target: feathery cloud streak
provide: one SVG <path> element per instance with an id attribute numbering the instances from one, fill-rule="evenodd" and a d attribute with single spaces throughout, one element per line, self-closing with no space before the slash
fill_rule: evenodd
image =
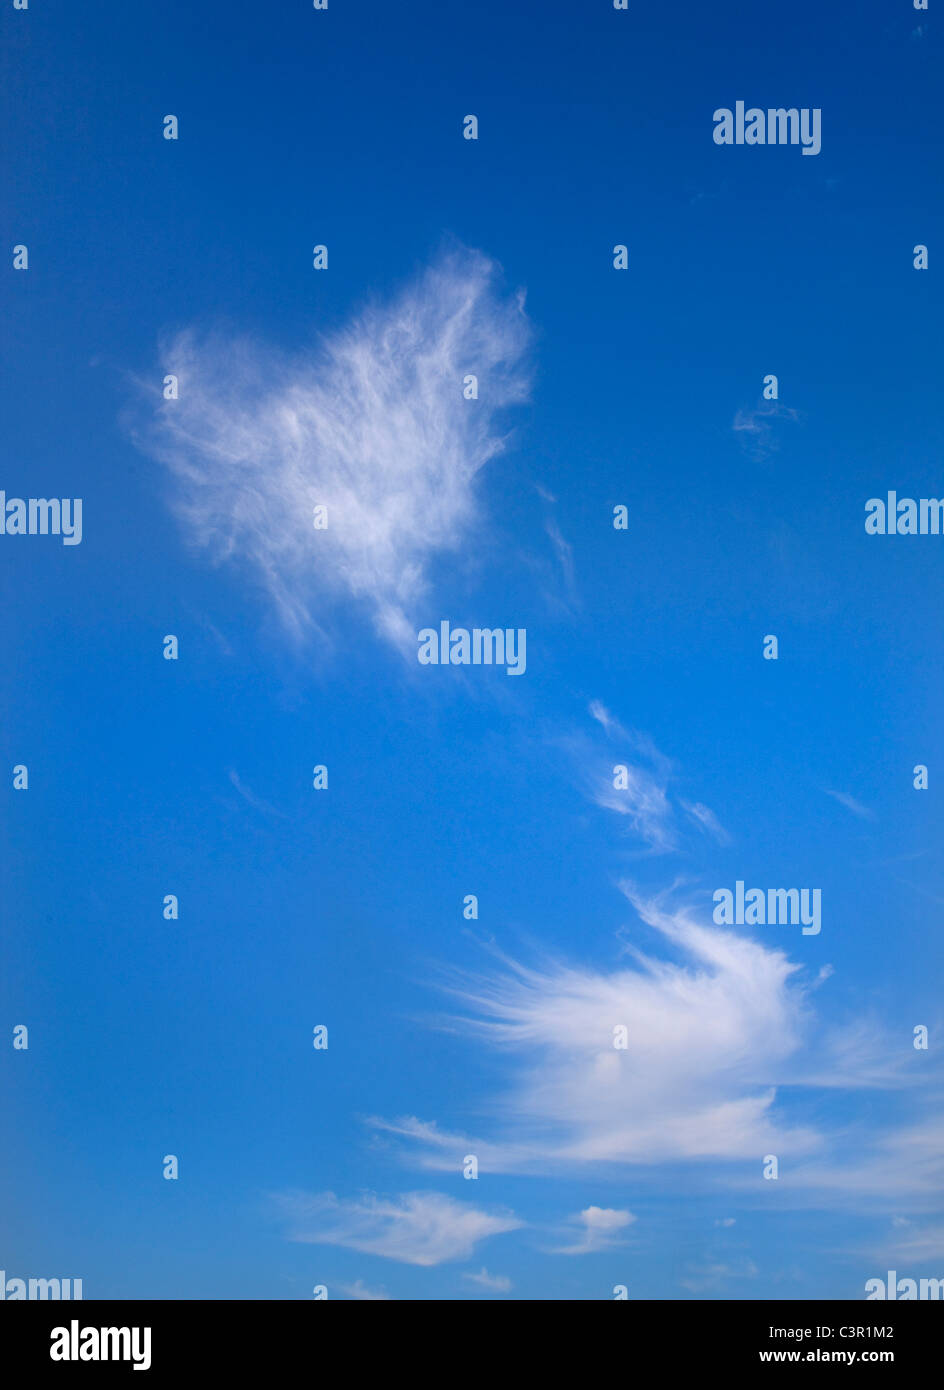
<path id="1" fill-rule="evenodd" d="M 521 295 L 505 299 L 497 292 L 497 268 L 478 252 L 457 252 L 440 259 L 391 301 L 365 309 L 311 353 L 290 357 L 248 340 L 232 341 L 185 332 L 164 346 L 163 370 L 179 377 L 179 399 L 166 401 L 142 445 L 170 467 L 176 483 L 173 502 L 193 543 L 208 548 L 215 558 L 250 566 L 288 631 L 299 637 L 319 626 L 318 613 L 326 598 L 349 597 L 366 605 L 379 632 L 397 645 L 413 641 L 412 611 L 426 587 L 428 566 L 435 553 L 455 550 L 480 513 L 475 477 L 506 443 L 496 427 L 496 412 L 527 397 L 527 373 L 523 363 L 529 332 Z M 464 399 L 463 380 L 468 373 L 478 377 L 478 399 Z M 315 530 L 314 507 L 326 507 L 327 528 Z"/>

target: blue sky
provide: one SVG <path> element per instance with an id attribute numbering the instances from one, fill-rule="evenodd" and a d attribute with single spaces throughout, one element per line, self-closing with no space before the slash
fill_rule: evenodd
<path id="1" fill-rule="evenodd" d="M 904 3 L 632 6 L 414 3 L 70 5 L 38 0 L 3 15 L 6 164 L 3 389 L 6 496 L 83 498 L 83 540 L 0 536 L 4 614 L 3 1029 L 29 1025 L 29 1050 L 0 1049 L 6 1128 L 0 1262 L 9 1275 L 83 1277 L 86 1297 L 309 1298 L 318 1283 L 334 1298 L 612 1298 L 857 1298 L 873 1275 L 943 1273 L 941 737 L 941 538 L 866 536 L 863 507 L 871 496 L 941 497 L 939 125 L 935 17 Z M 737 102 L 822 109 L 822 152 L 715 145 L 712 113 Z M 416 632 L 441 623 L 527 630 L 527 672 L 418 664 Z M 736 883 L 821 889 L 823 927 L 716 925 L 712 893 Z M 164 374 L 179 375 L 179 400 L 162 400 Z"/>

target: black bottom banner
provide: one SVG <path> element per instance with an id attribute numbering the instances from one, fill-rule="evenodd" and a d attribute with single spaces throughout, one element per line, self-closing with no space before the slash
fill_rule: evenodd
<path id="1" fill-rule="evenodd" d="M 27 1385 L 38 1372 L 44 1384 L 80 1375 L 141 1373 L 161 1383 L 189 1369 L 218 1375 L 342 1371 L 388 1376 L 409 1366 L 410 1380 L 442 1379 L 441 1353 L 450 1343 L 461 1359 L 455 1373 L 466 1384 L 471 1371 L 490 1377 L 518 1369 L 531 1380 L 548 1370 L 560 1375 L 571 1357 L 583 1376 L 591 1374 L 600 1351 L 616 1354 L 625 1370 L 641 1367 L 668 1375 L 685 1369 L 719 1375 L 736 1368 L 762 1374 L 770 1367 L 894 1368 L 933 1374 L 938 1359 L 944 1303 L 828 1302 L 615 1302 L 606 1312 L 587 1303 L 509 1302 L 500 1306 L 454 1302 L 382 1304 L 360 1312 L 332 1302 L 170 1302 L 110 1301 L 6 1303 L 0 1313 L 0 1343 L 6 1376 L 21 1375 Z M 428 1373 L 421 1373 L 423 1350 L 431 1353 Z"/>

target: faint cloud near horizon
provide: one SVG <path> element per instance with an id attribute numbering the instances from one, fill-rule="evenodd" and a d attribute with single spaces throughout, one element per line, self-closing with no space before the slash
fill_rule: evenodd
<path id="1" fill-rule="evenodd" d="M 289 1224 L 289 1239 L 295 1242 L 336 1245 L 414 1265 L 430 1266 L 471 1256 L 477 1244 L 488 1237 L 518 1229 L 525 1224 L 510 1212 L 488 1212 L 435 1191 L 416 1191 L 386 1200 L 370 1193 L 347 1201 L 330 1192 L 312 1195 L 298 1192 L 276 1194 L 274 1199 Z"/>
<path id="2" fill-rule="evenodd" d="M 513 1287 L 511 1279 L 506 1276 L 496 1275 L 491 1275 L 484 1266 L 479 1272 L 465 1272 L 462 1277 L 491 1291 L 500 1292 L 509 1292 Z"/>
<path id="3" fill-rule="evenodd" d="M 353 1284 L 347 1285 L 343 1284 L 338 1287 L 351 1299 L 355 1301 L 391 1301 L 391 1295 L 383 1289 L 372 1290 L 364 1284 L 362 1280 L 358 1279 Z"/>
<path id="4" fill-rule="evenodd" d="M 621 1242 L 621 1236 L 637 1219 L 634 1214 L 626 1210 L 599 1207 L 591 1205 L 571 1218 L 571 1225 L 580 1230 L 580 1237 L 572 1244 L 555 1249 L 551 1253 L 562 1255 L 581 1255 L 608 1249 Z"/>

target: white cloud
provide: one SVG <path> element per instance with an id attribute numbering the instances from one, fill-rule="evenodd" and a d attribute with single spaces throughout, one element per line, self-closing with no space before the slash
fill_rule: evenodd
<path id="1" fill-rule="evenodd" d="M 910 1263 L 911 1268 L 923 1261 L 944 1262 L 944 1224 L 937 1224 L 910 1231 L 908 1235 L 890 1242 L 883 1252 L 891 1258 Z M 911 1224 L 899 1220 L 895 1225 L 900 1228 Z"/>
<path id="2" fill-rule="evenodd" d="M 628 818 L 632 831 L 653 850 L 667 851 L 676 848 L 676 840 L 672 825 L 672 812 L 665 789 L 650 770 L 621 759 L 590 759 L 586 760 L 585 782 L 592 800 L 600 807 Z M 626 770 L 617 773 L 617 768 Z"/>
<path id="3" fill-rule="evenodd" d="M 739 409 L 736 413 L 732 426 L 735 433 L 740 435 L 754 457 L 761 461 L 778 448 L 778 442 L 773 429 L 773 422 L 785 420 L 796 422 L 800 420 L 799 413 L 794 409 L 786 407 L 775 401 L 770 401 L 749 410 Z"/>
<path id="4" fill-rule="evenodd" d="M 599 747 L 578 733 L 566 741 L 570 756 L 577 769 L 582 792 L 597 806 L 628 818 L 632 832 L 657 854 L 678 849 L 676 811 L 668 791 L 673 772 L 673 762 L 662 753 L 648 735 L 627 728 L 597 699 L 589 704 L 589 714 L 600 725 L 609 741 L 609 747 Z M 729 843 L 729 837 L 710 808 L 699 803 L 678 802 L 692 821 L 722 844 Z"/>
<path id="5" fill-rule="evenodd" d="M 812 978 L 767 940 L 701 925 L 692 909 L 665 906 L 666 897 L 645 900 L 628 883 L 623 887 L 643 921 L 661 935 L 669 959 L 654 959 L 629 946 L 630 968 L 577 967 L 552 958 L 530 969 L 491 949 L 500 965 L 476 977 L 456 976 L 447 987 L 464 1011 L 444 1022 L 505 1059 L 504 1086 L 492 1100 L 485 1134 L 453 1133 L 414 1116 L 368 1123 L 408 1145 L 412 1162 L 435 1171 L 455 1171 L 471 1151 L 486 1171 L 551 1175 L 601 1167 L 605 1177 L 631 1168 L 634 1181 L 664 1181 L 668 1163 L 685 1164 L 684 1190 L 692 1191 L 697 1163 L 703 1188 L 735 1190 L 752 1203 L 820 1209 L 841 1205 L 932 1213 L 944 1187 L 944 1125 L 937 1119 L 877 1129 L 865 1107 L 860 1120 L 824 1127 L 824 1092 L 884 1090 L 901 1093 L 940 1084 L 940 1069 L 914 1068 L 911 1051 L 865 1016 L 845 1024 L 816 1014 L 811 1004 L 825 984 L 822 971 Z M 790 1181 L 767 1184 L 761 1178 L 761 1158 L 775 1152 Z M 614 1029 L 623 1026 L 625 1049 L 614 1048 Z M 802 1104 L 817 1123 L 803 1123 Z M 937 1114 L 931 1095 L 927 1113 Z"/>
<path id="6" fill-rule="evenodd" d="M 791 1174 L 791 1187 L 805 1194 L 819 1193 L 837 1206 L 847 1202 L 859 1206 L 866 1200 L 871 1206 L 900 1207 L 906 1204 L 914 1211 L 939 1210 L 944 1183 L 944 1121 L 937 1117 L 940 1097 L 934 1119 L 915 1122 L 876 1137 L 847 1135 L 843 1150 L 830 1163 L 811 1160 L 800 1163 Z"/>
<path id="7" fill-rule="evenodd" d="M 699 826 L 710 834 L 720 845 L 726 845 L 730 843 L 730 837 L 711 809 L 701 803 L 691 804 L 682 800 L 681 805 L 686 812 Z"/>
<path id="8" fill-rule="evenodd" d="M 566 590 L 572 601 L 575 595 L 575 581 L 573 557 L 573 547 L 564 537 L 557 522 L 554 518 L 550 518 L 545 521 L 545 531 L 551 541 L 562 575 Z"/>
<path id="9" fill-rule="evenodd" d="M 243 783 L 235 769 L 230 769 L 228 773 L 229 780 L 235 789 L 249 805 L 263 814 L 284 817 L 284 813 L 258 797 Z"/>
<path id="10" fill-rule="evenodd" d="M 489 1274 L 485 1266 L 477 1273 L 468 1272 L 463 1275 L 464 1278 L 476 1283 L 487 1289 L 498 1292 L 509 1292 L 513 1286 L 511 1280 L 506 1276 Z"/>
<path id="11" fill-rule="evenodd" d="M 874 813 L 867 807 L 848 794 L 826 788 L 826 794 L 833 798 L 856 816 L 863 819 L 874 819 Z"/>
<path id="12" fill-rule="evenodd" d="M 625 889 L 644 921 L 658 932 L 677 960 L 652 959 L 634 951 L 635 965 L 607 971 L 552 961 L 534 970 L 504 958 L 502 968 L 479 978 L 459 980 L 449 988 L 466 1012 L 459 1026 L 511 1059 L 511 1081 L 497 1107 L 501 1134 L 494 1140 L 453 1135 L 415 1119 L 372 1124 L 418 1143 L 423 1161 L 431 1167 L 453 1167 L 469 1151 L 491 1170 L 536 1171 L 593 1163 L 641 1165 L 708 1158 L 740 1161 L 769 1152 L 796 1156 L 816 1150 L 819 1135 L 809 1129 L 784 1127 L 773 1112 L 777 1083 L 791 1079 L 807 1026 L 807 991 L 798 979 L 800 969 L 783 952 L 751 938 L 697 923 L 687 911 L 664 912 L 659 901 L 640 901 L 628 884 Z M 614 1046 L 616 1028 L 625 1028 L 625 1050 Z"/>
<path id="13" fill-rule="evenodd" d="M 527 396 L 522 359 L 529 334 L 521 297 L 501 299 L 494 265 L 477 252 L 454 252 L 429 269 L 392 302 L 368 308 L 310 353 L 289 358 L 258 343 L 183 333 L 163 347 L 163 370 L 179 376 L 179 400 L 162 401 L 156 426 L 139 442 L 171 467 L 176 483 L 174 503 L 193 542 L 251 572 L 270 598 L 285 627 L 297 636 L 316 627 L 325 597 L 350 597 L 366 605 L 379 632 L 398 644 L 414 639 L 416 611 L 425 591 L 428 565 L 435 554 L 456 549 L 479 515 L 475 476 L 504 446 L 495 424 L 496 411 Z M 467 373 L 478 375 L 479 399 L 464 400 L 462 382 Z M 328 529 L 313 528 L 313 506 L 328 507 Z"/>
<path id="14" fill-rule="evenodd" d="M 628 1211 L 591 1205 L 573 1217 L 572 1221 L 582 1228 L 580 1238 L 573 1244 L 558 1249 L 552 1253 L 573 1255 L 590 1253 L 608 1248 L 617 1243 L 619 1234 L 636 1221 L 636 1217 Z"/>
<path id="15" fill-rule="evenodd" d="M 489 1213 L 434 1191 L 420 1191 L 385 1200 L 369 1193 L 358 1199 L 343 1200 L 328 1192 L 320 1194 L 286 1193 L 275 1198 L 289 1222 L 289 1238 L 298 1242 L 336 1245 L 420 1266 L 430 1266 L 470 1256 L 478 1243 L 486 1238 L 520 1228 L 523 1223 L 510 1212 Z"/>
<path id="16" fill-rule="evenodd" d="M 735 1266 L 720 1262 L 688 1266 L 685 1276 L 679 1279 L 679 1284 L 692 1292 L 697 1293 L 718 1288 L 734 1280 L 754 1279 L 760 1272 L 751 1259 L 745 1259 Z"/>
<path id="17" fill-rule="evenodd" d="M 666 783 L 670 764 L 647 737 L 625 729 L 600 701 L 594 699 L 589 706 L 590 716 L 600 724 L 611 743 L 623 746 L 615 749 L 598 746 L 579 732 L 565 741 L 584 796 L 598 806 L 628 818 L 632 831 L 653 851 L 664 852 L 675 848 L 672 810 L 666 794 Z M 619 779 L 626 785 L 615 786 L 616 767 L 625 768 Z M 626 754 L 627 749 L 642 761 L 631 761 Z"/>
<path id="18" fill-rule="evenodd" d="M 366 1286 L 361 1279 L 350 1285 L 340 1285 L 341 1290 L 353 1300 L 360 1301 L 390 1301 L 391 1296 L 384 1289 L 373 1290 Z"/>
<path id="19" fill-rule="evenodd" d="M 591 717 L 601 725 L 609 737 L 625 744 L 650 763 L 662 777 L 667 777 L 672 767 L 672 761 L 663 755 L 649 736 L 636 730 L 627 729 L 599 700 L 592 700 L 588 708 Z"/>
<path id="20" fill-rule="evenodd" d="M 612 734 L 622 737 L 626 737 L 626 732 L 607 708 L 599 700 L 592 700 L 589 706 L 589 712 L 593 718 L 598 721 L 608 734 Z"/>

